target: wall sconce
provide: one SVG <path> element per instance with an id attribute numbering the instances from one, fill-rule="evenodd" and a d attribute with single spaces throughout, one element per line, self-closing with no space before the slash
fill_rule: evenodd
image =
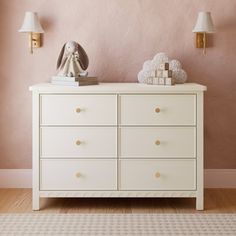
<path id="1" fill-rule="evenodd" d="M 23 23 L 19 31 L 20 32 L 29 34 L 29 41 L 30 53 L 33 53 L 33 48 L 37 48 L 41 47 L 41 33 L 44 33 L 44 31 L 40 23 L 38 18 L 37 13 L 33 12 L 26 12 L 25 15 Z"/>
<path id="2" fill-rule="evenodd" d="M 203 52 L 204 56 L 206 54 L 207 40 L 207 33 L 214 33 L 215 31 L 215 30 L 211 16 L 211 13 L 209 12 L 199 12 L 196 24 L 192 32 L 196 33 L 196 48 L 203 48 Z"/>

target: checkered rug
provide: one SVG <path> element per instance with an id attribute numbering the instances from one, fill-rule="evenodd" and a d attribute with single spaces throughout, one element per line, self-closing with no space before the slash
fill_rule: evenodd
<path id="1" fill-rule="evenodd" d="M 49 214 L 34 213 L 30 214 L 0 214 L 0 236 L 11 235 L 87 235 L 100 235 L 104 236 L 121 235 L 174 235 L 188 236 L 197 235 L 232 235 L 236 236 L 236 214 L 205 214 L 201 213 L 191 214 L 113 214 Z"/>

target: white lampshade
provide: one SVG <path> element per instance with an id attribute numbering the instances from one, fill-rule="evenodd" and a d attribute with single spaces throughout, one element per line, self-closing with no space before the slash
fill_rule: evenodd
<path id="1" fill-rule="evenodd" d="M 212 19 L 211 14 L 210 12 L 199 12 L 196 24 L 193 30 L 193 32 L 204 33 L 204 32 L 207 33 L 214 33 L 215 31 L 215 30 Z"/>
<path id="2" fill-rule="evenodd" d="M 23 23 L 20 29 L 19 28 L 19 32 L 28 32 L 26 33 L 30 32 L 39 33 L 44 33 L 44 30 L 43 30 L 38 18 L 37 13 L 33 12 L 26 12 L 25 15 Z"/>

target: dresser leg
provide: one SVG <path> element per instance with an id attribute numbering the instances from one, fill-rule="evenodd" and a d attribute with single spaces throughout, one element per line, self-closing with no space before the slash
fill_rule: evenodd
<path id="1" fill-rule="evenodd" d="M 196 210 L 204 210 L 204 199 L 202 194 L 201 196 L 197 196 L 196 201 Z"/>
<path id="2" fill-rule="evenodd" d="M 35 211 L 40 209 L 40 196 L 39 198 L 38 194 L 34 194 L 33 192 L 32 206 L 32 210 L 34 210 Z M 38 196 L 35 196 L 36 195 Z"/>

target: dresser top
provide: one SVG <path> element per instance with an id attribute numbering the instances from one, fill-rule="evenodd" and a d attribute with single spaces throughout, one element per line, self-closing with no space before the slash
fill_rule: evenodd
<path id="1" fill-rule="evenodd" d="M 155 85 L 151 85 L 136 83 L 99 83 L 99 85 L 82 86 L 78 87 L 67 86 L 53 85 L 49 83 L 44 83 L 40 84 L 30 86 L 29 91 L 36 91 L 42 93 L 181 93 L 198 92 L 207 90 L 206 86 L 200 85 L 201 84 L 191 83 L 179 84 L 172 86 Z"/>

